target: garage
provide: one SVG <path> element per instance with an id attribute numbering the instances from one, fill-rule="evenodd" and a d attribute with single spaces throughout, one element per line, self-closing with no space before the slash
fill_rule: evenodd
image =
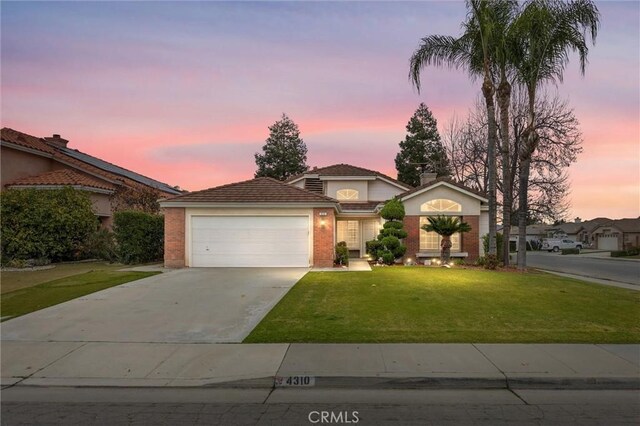
<path id="1" fill-rule="evenodd" d="M 601 250 L 608 250 L 613 251 L 618 250 L 618 234 L 599 234 L 597 242 L 597 248 Z"/>
<path id="2" fill-rule="evenodd" d="M 191 256 L 190 266 L 195 267 L 308 267 L 310 263 L 310 247 L 309 216 L 190 216 Z"/>

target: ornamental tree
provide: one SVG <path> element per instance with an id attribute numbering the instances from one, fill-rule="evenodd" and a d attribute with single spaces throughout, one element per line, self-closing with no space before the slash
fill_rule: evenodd
<path id="1" fill-rule="evenodd" d="M 395 263 L 395 260 L 400 258 L 406 253 L 406 247 L 402 244 L 401 240 L 407 237 L 407 232 L 403 229 L 404 225 L 402 221 L 405 215 L 405 211 L 404 206 L 400 200 L 395 198 L 386 202 L 380 213 L 381 217 L 386 220 L 376 240 L 367 242 L 367 252 L 380 262 L 389 265 Z"/>

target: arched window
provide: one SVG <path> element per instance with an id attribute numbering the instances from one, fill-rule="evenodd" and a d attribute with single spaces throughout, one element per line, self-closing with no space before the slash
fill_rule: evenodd
<path id="1" fill-rule="evenodd" d="M 461 205 L 451 200 L 445 199 L 436 199 L 423 203 L 421 206 L 421 211 L 424 212 L 454 213 L 461 212 Z"/>
<path id="2" fill-rule="evenodd" d="M 353 189 L 341 189 L 336 192 L 336 196 L 338 200 L 358 200 L 359 196 L 359 192 L 357 190 Z"/>

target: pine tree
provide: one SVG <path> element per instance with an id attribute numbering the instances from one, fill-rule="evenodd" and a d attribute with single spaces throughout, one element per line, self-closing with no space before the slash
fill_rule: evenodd
<path id="1" fill-rule="evenodd" d="M 257 169 L 254 177 L 270 177 L 280 180 L 285 180 L 291 176 L 303 173 L 308 169 L 306 164 L 307 154 L 307 148 L 304 142 L 300 137 L 300 133 L 298 127 L 284 112 L 281 119 L 269 127 L 270 134 L 262 148 L 263 154 L 256 153 L 255 158 Z"/>
<path id="2" fill-rule="evenodd" d="M 420 186 L 421 167 L 414 163 L 424 163 L 424 169 L 429 172 L 437 173 L 437 177 L 450 175 L 450 168 L 448 159 L 437 129 L 437 122 L 426 105 L 422 102 L 406 126 L 407 134 L 404 140 L 399 144 L 400 150 L 395 159 L 396 168 L 398 172 L 398 180 L 412 186 Z"/>

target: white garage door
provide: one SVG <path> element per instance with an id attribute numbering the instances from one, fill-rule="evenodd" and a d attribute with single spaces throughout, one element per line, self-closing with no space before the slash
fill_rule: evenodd
<path id="1" fill-rule="evenodd" d="M 309 267 L 309 218 L 304 216 L 194 216 L 191 219 L 191 266 L 196 267 Z"/>
<path id="2" fill-rule="evenodd" d="M 618 234 L 602 234 L 598 236 L 597 244 L 597 248 L 601 250 L 611 250 L 613 251 L 618 250 Z"/>

